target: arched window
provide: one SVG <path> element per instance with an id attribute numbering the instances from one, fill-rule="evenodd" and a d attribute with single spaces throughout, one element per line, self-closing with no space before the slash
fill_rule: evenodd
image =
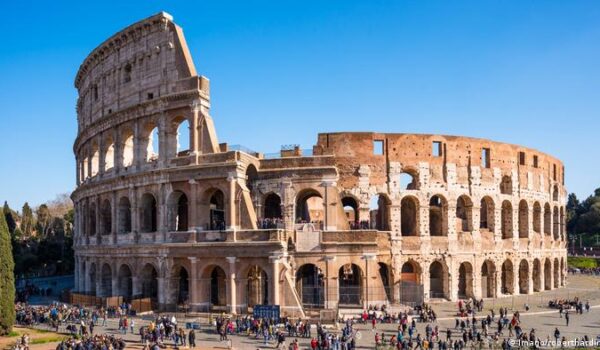
<path id="1" fill-rule="evenodd" d="M 558 207 L 554 207 L 553 212 L 553 236 L 554 240 L 559 240 L 560 236 L 560 234 L 559 229 L 560 231 L 559 212 Z"/>
<path id="2" fill-rule="evenodd" d="M 132 71 L 132 65 L 128 63 L 129 64 L 126 64 L 123 70 L 123 82 L 126 83 L 130 82 L 131 81 Z"/>
<path id="3" fill-rule="evenodd" d="M 359 218 L 358 205 L 356 201 L 353 197 L 347 196 L 342 198 L 342 204 L 346 221 L 348 222 L 351 229 L 360 229 L 361 227 L 359 224 Z"/>
<path id="4" fill-rule="evenodd" d="M 188 231 L 188 201 L 187 197 L 183 192 L 179 191 L 175 191 L 169 196 L 168 203 L 168 213 L 169 231 Z"/>
<path id="5" fill-rule="evenodd" d="M 157 232 L 157 209 L 156 200 L 154 196 L 149 193 L 145 193 L 141 199 L 140 222 L 140 226 L 141 232 Z"/>
<path id="6" fill-rule="evenodd" d="M 519 204 L 519 214 L 518 218 L 519 222 L 518 221 L 519 231 L 519 237 L 522 238 L 528 238 L 529 232 L 529 228 L 528 217 L 529 213 L 528 206 L 527 202 L 525 200 L 521 200 Z"/>
<path id="7" fill-rule="evenodd" d="M 104 171 L 109 171 L 113 169 L 114 167 L 115 156 L 114 152 L 115 150 L 114 143 L 112 137 L 107 137 L 106 141 L 105 141 L 107 146 L 105 151 L 104 154 Z"/>
<path id="8" fill-rule="evenodd" d="M 402 171 L 400 175 L 399 176 L 399 185 L 400 189 L 407 190 L 416 190 L 419 188 L 418 183 L 418 177 L 416 173 L 417 172 L 409 171 Z"/>
<path id="9" fill-rule="evenodd" d="M 225 198 L 223 192 L 219 190 L 215 190 L 211 196 L 209 202 L 209 230 L 225 230 L 226 226 L 225 221 L 225 215 L 224 206 Z"/>
<path id="10" fill-rule="evenodd" d="M 408 196 L 401 199 L 401 232 L 402 236 L 417 236 L 419 233 L 419 204 L 417 198 L 410 196 Z"/>
<path id="11" fill-rule="evenodd" d="M 324 218 L 324 203 L 320 193 L 315 190 L 310 189 L 301 192 L 297 197 L 296 202 L 296 219 L 297 223 L 318 223 L 323 222 Z"/>
<path id="12" fill-rule="evenodd" d="M 89 235 L 95 235 L 96 233 L 96 212 L 97 208 L 95 203 L 90 204 L 89 217 Z"/>
<path id="13" fill-rule="evenodd" d="M 510 176 L 506 175 L 502 177 L 502 180 L 500 186 L 500 190 L 501 194 L 512 195 L 512 180 Z"/>
<path id="14" fill-rule="evenodd" d="M 558 201 L 559 193 L 558 187 L 559 186 L 555 185 L 553 187 L 553 193 L 552 195 L 553 201 Z"/>
<path id="15" fill-rule="evenodd" d="M 273 193 L 269 193 L 265 198 L 264 207 L 264 217 L 268 219 L 278 219 L 282 218 L 281 205 L 281 198 L 277 194 Z"/>
<path id="16" fill-rule="evenodd" d="M 389 221 L 390 215 L 389 211 L 391 203 L 388 197 L 384 194 L 378 194 L 371 198 L 370 205 L 370 217 L 371 227 L 379 231 L 389 231 Z"/>
<path id="17" fill-rule="evenodd" d="M 467 195 L 462 195 L 457 199 L 456 214 L 456 232 L 470 232 L 473 230 L 472 219 L 472 209 L 473 205 L 471 200 Z"/>
<path id="18" fill-rule="evenodd" d="M 255 183 L 258 178 L 258 173 L 256 167 L 251 164 L 247 167 L 246 172 L 246 186 L 251 193 L 255 187 Z"/>
<path id="19" fill-rule="evenodd" d="M 548 236 L 552 234 L 551 229 L 551 211 L 550 206 L 547 202 L 544 207 L 544 231 L 545 235 L 549 235 Z"/>
<path id="20" fill-rule="evenodd" d="M 145 128 L 145 133 L 144 137 L 146 142 L 146 151 L 145 162 L 152 162 L 158 160 L 159 156 L 160 145 L 159 135 L 159 131 L 158 127 L 153 124 L 148 124 Z"/>
<path id="21" fill-rule="evenodd" d="M 512 205 L 509 201 L 505 200 L 502 204 L 501 219 L 501 224 L 502 238 L 505 239 L 513 238 L 513 228 Z"/>
<path id="22" fill-rule="evenodd" d="M 112 212 L 110 200 L 106 199 L 102 202 L 101 213 L 101 234 L 104 235 L 110 234 L 112 230 Z"/>
<path id="23" fill-rule="evenodd" d="M 133 165 L 134 155 L 134 140 L 133 133 L 129 130 L 124 133 L 123 138 L 122 159 L 122 163 L 123 167 L 129 167 Z"/>
<path id="24" fill-rule="evenodd" d="M 93 145 L 92 149 L 91 166 L 91 176 L 93 177 L 97 175 L 99 171 L 99 159 L 100 159 L 98 146 L 97 145 Z"/>
<path id="25" fill-rule="evenodd" d="M 541 233 L 542 232 L 541 227 L 542 226 L 541 221 L 542 212 L 540 203 L 535 201 L 533 209 L 533 231 L 537 233 Z"/>
<path id="26" fill-rule="evenodd" d="M 181 122 L 177 125 L 176 140 L 176 156 L 180 156 L 188 154 L 190 150 L 190 128 L 188 120 L 186 119 L 179 121 Z"/>
<path id="27" fill-rule="evenodd" d="M 448 217 L 447 212 L 447 202 L 445 198 L 439 195 L 435 195 L 431 197 L 429 205 L 429 227 L 431 236 L 447 236 L 448 229 L 447 220 Z"/>
<path id="28" fill-rule="evenodd" d="M 84 157 L 82 163 L 81 167 L 82 169 L 81 179 L 84 180 L 88 178 L 88 167 L 89 162 L 87 157 Z"/>
<path id="29" fill-rule="evenodd" d="M 126 197 L 121 197 L 119 201 L 118 208 L 118 234 L 122 234 L 131 232 L 131 205 L 129 199 Z"/>

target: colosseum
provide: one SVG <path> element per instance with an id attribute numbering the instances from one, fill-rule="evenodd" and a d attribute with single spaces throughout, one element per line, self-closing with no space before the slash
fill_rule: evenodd
<path id="1" fill-rule="evenodd" d="M 534 149 L 477 138 L 437 135 L 365 132 L 320 133 L 312 150 L 288 145 L 273 155 L 219 142 L 213 118 L 210 113 L 210 86 L 208 78 L 198 75 L 182 31 L 168 13 L 159 13 L 125 28 L 101 44 L 84 60 L 76 76 L 78 132 L 74 145 L 77 168 L 77 187 L 72 196 L 76 210 L 75 261 L 75 291 L 100 297 L 149 298 L 156 309 L 166 310 L 181 307 L 198 312 L 216 310 L 240 314 L 249 312 L 256 305 L 280 305 L 282 315 L 305 315 L 316 310 L 357 309 L 375 305 L 408 305 L 425 301 L 491 298 L 550 290 L 566 285 L 566 265 L 564 168 L 560 160 Z"/>

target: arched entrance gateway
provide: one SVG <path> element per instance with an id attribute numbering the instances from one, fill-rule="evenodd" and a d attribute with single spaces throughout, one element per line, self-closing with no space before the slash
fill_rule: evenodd
<path id="1" fill-rule="evenodd" d="M 400 282 L 400 303 L 406 305 L 415 305 L 423 303 L 424 289 L 421 280 L 421 273 L 420 266 L 414 261 L 410 260 L 402 264 Z"/>
<path id="2" fill-rule="evenodd" d="M 447 298 L 448 286 L 448 280 L 444 267 L 440 261 L 434 261 L 430 266 L 429 270 L 430 290 L 429 294 L 430 298 Z"/>
<path id="3" fill-rule="evenodd" d="M 470 298 L 474 296 L 473 289 L 473 270 L 472 265 L 468 262 L 463 262 L 459 268 L 459 276 L 458 293 L 458 297 L 464 299 Z"/>
<path id="4" fill-rule="evenodd" d="M 362 305 L 363 297 L 362 293 L 363 281 L 361 268 L 354 264 L 347 264 L 340 267 L 338 275 L 339 287 L 339 305 L 351 305 L 353 306 Z"/>
<path id="5" fill-rule="evenodd" d="M 542 286 L 541 279 L 542 275 L 541 266 L 540 260 L 536 258 L 533 262 L 533 270 L 532 274 L 533 280 L 533 287 L 535 292 L 543 291 L 542 290 Z"/>
<path id="6" fill-rule="evenodd" d="M 141 271 L 141 293 L 143 298 L 151 298 L 153 302 L 157 302 L 158 292 L 158 274 L 156 268 L 151 264 L 146 264 Z"/>
<path id="7" fill-rule="evenodd" d="M 551 263 L 549 259 L 546 259 L 544 265 L 544 289 L 547 290 L 551 290 L 552 288 L 552 279 L 551 281 L 552 275 L 552 268 Z"/>
<path id="8" fill-rule="evenodd" d="M 527 294 L 529 291 L 529 263 L 524 259 L 520 261 L 519 268 L 519 293 L 522 294 Z"/>
<path id="9" fill-rule="evenodd" d="M 184 305 L 188 303 L 189 299 L 189 275 L 187 270 L 182 266 L 176 266 L 173 270 L 171 277 L 172 289 L 172 298 L 173 302 L 177 305 Z"/>
<path id="10" fill-rule="evenodd" d="M 253 307 L 256 305 L 261 305 L 268 304 L 269 302 L 268 288 L 269 284 L 268 277 L 265 271 L 261 267 L 254 265 L 249 268 L 247 275 L 247 303 L 248 307 Z"/>
<path id="11" fill-rule="evenodd" d="M 508 259 L 502 264 L 501 285 L 501 292 L 504 294 L 514 294 L 514 278 L 513 263 Z"/>
<path id="12" fill-rule="evenodd" d="M 486 260 L 482 265 L 481 270 L 481 286 L 482 296 L 488 298 L 492 298 L 496 296 L 496 268 L 494 263 L 490 260 Z"/>
<path id="13" fill-rule="evenodd" d="M 210 302 L 213 307 L 217 306 L 219 307 L 226 306 L 227 303 L 226 298 L 226 275 L 223 269 L 219 266 L 215 266 L 210 273 Z"/>
<path id="14" fill-rule="evenodd" d="M 121 265 L 118 272 L 118 283 L 119 295 L 123 297 L 125 301 L 130 301 L 132 297 L 132 275 L 131 270 L 128 265 Z"/>
<path id="15" fill-rule="evenodd" d="M 305 308 L 322 308 L 324 305 L 324 276 L 321 270 L 315 264 L 305 264 L 299 268 L 296 274 L 296 289 L 300 297 L 302 304 Z"/>

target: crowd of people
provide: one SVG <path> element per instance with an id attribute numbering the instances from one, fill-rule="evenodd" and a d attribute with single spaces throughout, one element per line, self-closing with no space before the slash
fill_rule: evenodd
<path id="1" fill-rule="evenodd" d="M 110 349 L 115 350 L 121 350 L 126 348 L 126 342 L 121 338 L 116 337 L 112 335 L 102 334 L 103 335 L 98 335 L 78 337 L 73 336 L 67 339 L 62 341 L 57 345 L 56 350 L 106 350 Z"/>
<path id="2" fill-rule="evenodd" d="M 576 274 L 580 274 L 596 276 L 600 276 L 600 267 L 597 267 L 593 268 L 569 268 L 569 273 Z"/>
<path id="3" fill-rule="evenodd" d="M 264 219 L 259 219 L 257 223 L 257 227 L 260 229 L 283 229 L 284 227 L 284 222 L 282 218 L 262 218 Z"/>

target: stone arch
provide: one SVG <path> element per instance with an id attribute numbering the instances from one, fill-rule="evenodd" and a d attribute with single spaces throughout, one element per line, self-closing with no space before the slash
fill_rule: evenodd
<path id="1" fill-rule="evenodd" d="M 503 294 L 514 294 L 514 267 L 512 262 L 510 259 L 506 259 L 502 265 L 501 282 L 501 290 Z"/>
<path id="2" fill-rule="evenodd" d="M 551 229 L 551 210 L 550 206 L 547 202 L 544 206 L 544 231 L 545 235 L 549 236 L 552 234 Z"/>
<path id="3" fill-rule="evenodd" d="M 269 304 L 269 277 L 265 270 L 257 265 L 251 265 L 247 270 L 246 276 L 247 278 L 247 305 L 250 307 L 254 307 L 256 305 Z"/>
<path id="4" fill-rule="evenodd" d="M 209 281 L 209 291 L 208 300 L 212 306 L 227 306 L 227 276 L 225 272 L 221 266 L 215 265 L 211 265 L 204 269 L 203 280 Z"/>
<path id="5" fill-rule="evenodd" d="M 296 288 L 303 306 L 306 308 L 324 308 L 324 275 L 320 268 L 313 264 L 308 263 L 299 267 L 296 273 Z"/>
<path id="6" fill-rule="evenodd" d="M 160 151 L 160 136 L 158 124 L 155 122 L 151 121 L 146 123 L 142 129 L 142 135 L 141 135 L 144 154 L 143 159 L 147 162 L 153 162 L 158 160 Z"/>
<path id="7" fill-rule="evenodd" d="M 132 297 L 132 273 L 130 267 L 126 264 L 122 264 L 118 271 L 118 294 L 123 297 L 126 301 L 130 301 Z"/>
<path id="8" fill-rule="evenodd" d="M 296 208 L 295 212 L 296 216 L 296 223 L 323 222 L 325 214 L 324 213 L 324 202 L 320 193 L 316 190 L 308 188 L 302 191 L 296 196 Z"/>
<path id="9" fill-rule="evenodd" d="M 176 190 L 171 193 L 168 198 L 167 203 L 167 209 L 168 227 L 169 231 L 187 231 L 189 227 L 188 226 L 189 211 L 188 198 L 183 191 Z"/>
<path id="10" fill-rule="evenodd" d="M 88 275 L 89 273 L 89 282 L 86 287 L 86 292 L 91 292 L 91 294 L 95 295 L 96 293 L 96 287 L 98 282 L 98 278 L 97 273 L 96 264 L 92 262 L 90 265 Z"/>
<path id="11" fill-rule="evenodd" d="M 473 286 L 473 268 L 470 262 L 462 262 L 459 267 L 458 290 L 458 298 L 466 299 L 474 297 Z"/>
<path id="12" fill-rule="evenodd" d="M 555 240 L 559 240 L 560 238 L 560 231 L 559 212 L 558 207 L 555 206 L 553 209 L 553 239 Z"/>
<path id="13" fill-rule="evenodd" d="M 550 259 L 546 258 L 544 264 L 544 289 L 547 290 L 551 290 L 552 288 L 552 280 L 551 282 L 552 274 L 552 265 Z"/>
<path id="14" fill-rule="evenodd" d="M 111 266 L 107 263 L 106 263 L 102 265 L 101 271 L 100 282 L 101 282 L 100 289 L 101 296 L 106 297 L 113 296 L 112 285 L 112 271 Z"/>
<path id="15" fill-rule="evenodd" d="M 281 197 L 277 194 L 273 192 L 269 192 L 265 197 L 264 204 L 264 218 L 271 219 L 282 219 Z"/>
<path id="16" fill-rule="evenodd" d="M 390 225 L 390 211 L 391 201 L 387 195 L 382 193 L 378 193 L 378 194 L 371 198 L 370 207 L 370 214 L 371 228 L 375 229 L 379 231 L 389 231 Z"/>
<path id="17" fill-rule="evenodd" d="M 225 194 L 219 189 L 215 188 L 211 188 L 205 191 L 205 195 L 207 206 L 204 208 L 208 209 L 208 221 L 206 226 L 210 230 L 226 230 Z"/>
<path id="18" fill-rule="evenodd" d="M 145 298 L 150 298 L 155 302 L 158 298 L 158 273 L 156 267 L 150 263 L 146 263 L 142 269 L 140 274 L 141 284 L 141 296 Z"/>
<path id="19" fill-rule="evenodd" d="M 112 232 L 112 209 L 110 201 L 106 198 L 102 203 L 100 210 L 100 217 L 101 221 L 100 223 L 101 235 L 107 235 Z"/>
<path id="20" fill-rule="evenodd" d="M 393 296 L 392 286 L 394 282 L 393 271 L 391 267 L 387 264 L 382 262 L 378 262 L 378 273 L 383 285 L 386 299 L 390 303 L 394 301 Z"/>
<path id="21" fill-rule="evenodd" d="M 560 284 L 560 273 L 559 269 L 560 269 L 559 265 L 560 265 L 558 258 L 556 258 L 554 259 L 553 270 L 553 284 L 554 288 L 559 288 Z"/>
<path id="22" fill-rule="evenodd" d="M 401 232 L 402 236 L 417 236 L 420 234 L 419 225 L 419 202 L 417 198 L 413 196 L 404 196 L 401 201 Z"/>
<path id="23" fill-rule="evenodd" d="M 97 175 L 98 175 L 100 167 L 100 153 L 98 145 L 94 142 L 92 145 L 91 152 L 91 160 L 90 158 L 91 163 L 91 167 L 90 176 L 93 177 Z"/>
<path id="24" fill-rule="evenodd" d="M 93 237 L 96 233 L 96 213 L 97 209 L 96 207 L 96 203 L 91 203 L 90 208 L 88 213 L 89 219 L 89 235 Z"/>
<path id="25" fill-rule="evenodd" d="M 480 229 L 489 231 L 490 232 L 494 232 L 495 216 L 495 205 L 493 200 L 490 196 L 486 196 L 481 199 L 480 208 Z"/>
<path id="26" fill-rule="evenodd" d="M 119 199 L 117 215 L 118 224 L 118 228 L 117 230 L 119 234 L 128 233 L 132 231 L 131 210 L 131 204 L 128 197 L 124 196 Z"/>
<path id="27" fill-rule="evenodd" d="M 533 209 L 533 231 L 537 233 L 541 233 L 542 231 L 542 222 L 541 220 L 542 212 L 540 203 L 536 201 L 534 204 Z"/>
<path id="28" fill-rule="evenodd" d="M 518 225 L 519 231 L 519 238 L 528 238 L 529 234 L 529 212 L 528 205 L 526 200 L 521 200 L 519 203 Z"/>
<path id="29" fill-rule="evenodd" d="M 431 236 L 447 236 L 448 230 L 448 207 L 447 200 L 443 196 L 439 195 L 435 195 L 430 198 L 429 205 L 429 230 Z"/>
<path id="30" fill-rule="evenodd" d="M 421 283 L 421 268 L 419 264 L 414 260 L 410 259 L 402 265 L 401 270 L 401 280 L 406 281 L 413 282 L 419 284 Z"/>
<path id="31" fill-rule="evenodd" d="M 488 298 L 492 298 L 496 297 L 496 268 L 495 264 L 492 260 L 488 259 L 483 262 L 481 269 L 481 296 Z"/>
<path id="32" fill-rule="evenodd" d="M 513 238 L 513 216 L 512 205 L 510 201 L 506 200 L 502 202 L 501 221 L 501 230 L 503 239 L 509 239 Z"/>
<path id="33" fill-rule="evenodd" d="M 167 142 L 168 148 L 168 152 L 171 157 L 187 156 L 190 152 L 191 146 L 191 130 L 189 120 L 182 116 L 177 116 L 172 118 L 169 125 Z"/>
<path id="34" fill-rule="evenodd" d="M 536 258 L 533 262 L 533 269 L 532 273 L 533 281 L 533 288 L 535 292 L 543 291 L 543 287 L 541 281 L 542 273 L 540 260 Z"/>
<path id="35" fill-rule="evenodd" d="M 419 190 L 418 171 L 411 168 L 406 168 L 408 169 L 403 169 L 398 178 L 399 184 L 399 188 L 403 190 Z"/>
<path id="36" fill-rule="evenodd" d="M 258 172 L 256 168 L 253 164 L 249 164 L 246 169 L 245 174 L 245 180 L 246 186 L 251 193 L 254 190 L 256 181 L 257 181 L 258 177 Z"/>
<path id="37" fill-rule="evenodd" d="M 342 197 L 341 201 L 344 212 L 345 217 L 351 228 L 359 228 L 359 208 L 358 201 L 352 196 L 346 195 Z"/>
<path id="38" fill-rule="evenodd" d="M 512 179 L 510 175 L 505 175 L 504 177 L 503 175 L 500 185 L 500 193 L 503 194 L 508 195 L 512 195 L 513 191 Z"/>
<path id="39" fill-rule="evenodd" d="M 559 197 L 559 192 L 558 185 L 555 184 L 553 187 L 552 197 L 553 201 L 558 201 Z"/>
<path id="40" fill-rule="evenodd" d="M 430 298 L 448 298 L 449 284 L 448 271 L 446 266 L 441 261 L 437 260 L 431 263 L 429 267 L 429 275 L 430 289 L 429 294 Z"/>
<path id="41" fill-rule="evenodd" d="M 469 232 L 473 231 L 472 218 L 473 203 L 470 198 L 466 195 L 462 195 L 457 199 L 456 212 L 456 232 Z"/>
<path id="42" fill-rule="evenodd" d="M 523 258 L 519 264 L 519 294 L 528 294 L 529 290 L 529 264 L 527 260 Z"/>
<path id="43" fill-rule="evenodd" d="M 140 217 L 140 228 L 141 232 L 157 232 L 157 202 L 153 194 L 149 193 L 144 193 L 141 198 Z"/>
<path id="44" fill-rule="evenodd" d="M 359 266 L 352 263 L 341 266 L 338 272 L 339 294 L 339 305 L 362 305 L 363 299 L 363 272 Z"/>
<path id="45" fill-rule="evenodd" d="M 133 165 L 134 157 L 134 135 L 131 129 L 128 128 L 123 131 L 122 136 L 122 145 L 121 163 L 123 167 L 127 168 Z"/>
<path id="46" fill-rule="evenodd" d="M 104 142 L 107 146 L 105 147 L 104 154 L 104 171 L 109 171 L 113 169 L 115 164 L 115 147 L 114 142 L 112 136 L 108 135 L 110 136 L 107 136 Z"/>
<path id="47" fill-rule="evenodd" d="M 189 299 L 189 280 L 190 276 L 187 270 L 184 266 L 177 265 L 172 268 L 171 274 L 171 286 L 172 284 L 171 295 L 172 299 L 177 305 L 186 304 Z"/>

